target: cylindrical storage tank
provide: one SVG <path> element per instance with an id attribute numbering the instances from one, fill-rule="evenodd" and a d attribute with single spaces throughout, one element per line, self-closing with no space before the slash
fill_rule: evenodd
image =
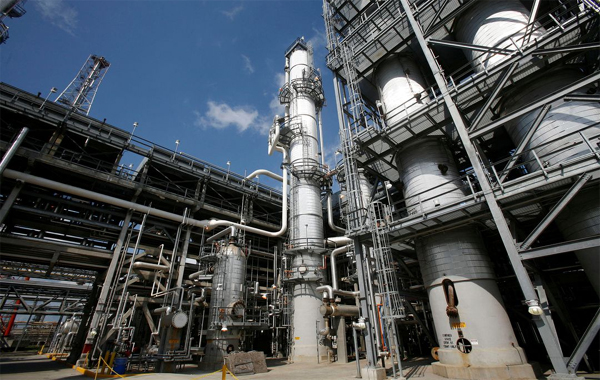
<path id="1" fill-rule="evenodd" d="M 426 137 L 413 142 L 403 147 L 396 156 L 396 162 L 402 183 L 407 210 L 409 214 L 426 212 L 439 206 L 449 204 L 463 199 L 465 194 L 462 189 L 463 184 L 451 153 L 444 140 L 436 137 Z"/>
<path id="2" fill-rule="evenodd" d="M 481 46 L 501 48 L 516 51 L 523 46 L 525 32 L 529 19 L 530 13 L 519 0 L 505 0 L 501 1 L 477 1 L 462 15 L 456 23 L 456 37 L 457 41 Z M 473 50 L 464 50 L 466 56 L 477 73 L 493 66 L 507 57 L 507 55 L 495 53 L 485 53 Z M 536 22 L 535 29 L 528 40 L 531 42 L 543 35 L 543 31 Z"/>
<path id="3" fill-rule="evenodd" d="M 491 263 L 482 240 L 475 227 L 466 226 L 416 239 L 416 250 L 425 286 L 427 290 L 440 348 L 438 352 L 440 361 L 432 366 L 435 373 L 444 377 L 467 379 L 488 379 L 515 378 L 515 374 L 521 370 L 519 378 L 535 378 L 532 367 L 526 364 L 524 352 L 518 345 L 499 293 Z M 435 138 L 423 138 L 403 148 L 397 155 L 397 163 L 401 180 L 404 184 L 406 207 L 413 212 L 430 210 L 438 205 L 452 203 L 464 197 L 458 170 L 443 140 Z M 450 282 L 459 302 L 454 303 L 449 300 L 447 282 Z M 457 313 L 448 316 L 447 306 L 456 306 Z M 418 192 L 422 194 L 423 198 L 417 197 Z"/>
<path id="4" fill-rule="evenodd" d="M 397 123 L 403 119 L 409 114 L 417 110 L 429 101 L 429 98 L 425 92 L 424 86 L 425 82 L 417 65 L 409 56 L 399 55 L 388 59 L 378 66 L 376 70 L 376 83 L 380 97 L 385 107 L 385 115 L 386 123 L 388 127 Z"/>
<path id="5" fill-rule="evenodd" d="M 586 143 L 572 144 L 576 140 L 581 141 L 580 132 L 589 139 L 600 134 L 600 104 L 596 102 L 569 101 L 551 108 L 532 136 L 525 148 L 528 152 L 522 157 L 529 172 L 538 171 L 540 167 L 532 151 L 538 156 L 544 167 L 559 165 L 591 152 Z M 579 194 L 572 199 L 568 210 L 563 210 L 556 222 L 567 240 L 596 235 L 600 229 L 600 208 L 597 188 L 584 198 Z M 531 83 L 524 84 L 505 96 L 503 100 L 503 114 L 508 114 L 582 78 L 582 72 L 573 68 L 565 67 L 545 74 Z M 598 268 L 600 268 L 600 256 L 596 248 L 576 251 L 578 258 L 596 291 L 600 296 L 600 286 L 598 276 Z M 531 127 L 539 111 L 534 111 L 506 123 L 505 126 L 514 144 L 519 145 Z M 582 88 L 575 93 L 585 94 L 589 88 Z M 597 145 L 597 138 L 591 143 Z"/>
<path id="6" fill-rule="evenodd" d="M 236 350 L 240 344 L 241 329 L 232 327 L 231 322 L 241 322 L 244 312 L 243 305 L 246 280 L 246 255 L 240 247 L 235 244 L 234 239 L 230 239 L 228 245 L 222 248 L 217 254 L 218 261 L 215 269 L 210 300 L 209 321 L 209 328 L 207 332 L 207 343 L 203 360 L 200 364 L 200 368 L 204 370 L 215 370 L 221 368 L 227 348 L 231 344 Z"/>

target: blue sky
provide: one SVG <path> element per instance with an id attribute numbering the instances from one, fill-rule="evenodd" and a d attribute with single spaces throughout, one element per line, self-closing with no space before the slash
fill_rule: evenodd
<path id="1" fill-rule="evenodd" d="M 112 64 L 94 100 L 90 115 L 130 132 L 134 122 L 140 123 L 135 135 L 171 149 L 175 149 L 175 140 L 180 140 L 179 150 L 225 168 L 230 160 L 232 171 L 242 174 L 261 168 L 280 172 L 281 155 L 272 158 L 267 155 L 267 132 L 275 113 L 282 113 L 275 98 L 283 79 L 284 55 L 286 48 L 298 37 L 303 36 L 313 44 L 315 52 L 315 65 L 323 72 L 325 92 L 329 104 L 323 111 L 325 149 L 327 160 L 331 165 L 338 142 L 338 129 L 331 75 L 325 64 L 325 39 L 320 0 L 190 1 L 143 0 L 121 1 L 117 0 L 30 0 L 23 5 L 28 12 L 21 19 L 5 19 L 11 35 L 6 44 L 0 45 L 0 80 L 33 93 L 41 92 L 44 97 L 52 86 L 62 91 L 69 84 L 90 54 L 102 55 Z M 260 182 L 275 184 L 262 177 Z"/>

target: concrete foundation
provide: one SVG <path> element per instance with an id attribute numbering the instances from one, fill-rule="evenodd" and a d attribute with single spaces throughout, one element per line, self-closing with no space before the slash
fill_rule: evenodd
<path id="1" fill-rule="evenodd" d="M 457 379 L 488 380 L 501 380 L 505 379 L 518 380 L 535 380 L 536 376 L 531 365 L 527 364 L 512 365 L 506 366 L 471 366 L 467 367 L 463 365 L 448 365 L 437 362 L 432 364 L 432 369 L 434 374 L 448 378 Z"/>
<path id="2" fill-rule="evenodd" d="M 385 368 L 368 366 L 366 367 L 361 368 L 361 373 L 362 379 L 367 380 L 380 380 L 387 379 L 386 372 Z"/>

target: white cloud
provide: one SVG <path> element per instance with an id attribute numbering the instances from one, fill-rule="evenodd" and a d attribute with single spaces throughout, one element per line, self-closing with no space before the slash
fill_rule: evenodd
<path id="1" fill-rule="evenodd" d="M 284 85 L 285 79 L 285 77 L 283 73 L 278 72 L 278 73 L 275 74 L 274 81 L 278 88 L 280 88 Z"/>
<path id="2" fill-rule="evenodd" d="M 238 5 L 240 6 L 237 6 L 228 11 L 222 11 L 223 14 L 231 20 L 233 21 L 238 14 L 244 9 L 243 5 Z"/>
<path id="3" fill-rule="evenodd" d="M 324 29 L 312 27 L 314 33 L 315 33 L 307 42 L 311 45 L 312 45 L 314 50 L 321 49 L 319 48 L 324 48 L 327 44 L 327 38 Z"/>
<path id="4" fill-rule="evenodd" d="M 62 29 L 73 36 L 75 28 L 76 29 L 78 21 L 78 12 L 63 0 L 39 0 L 34 2 L 36 9 L 41 13 L 44 18 L 48 20 L 54 25 Z"/>
<path id="5" fill-rule="evenodd" d="M 250 129 L 258 132 L 261 134 L 267 134 L 270 127 L 269 118 L 260 116 L 257 110 L 249 106 L 237 106 L 233 107 L 225 103 L 217 103 L 213 101 L 207 101 L 208 110 L 202 115 L 199 111 L 193 111 L 196 118 L 194 125 L 204 128 L 209 128 L 224 129 L 230 127 L 236 128 L 240 133 Z"/>
<path id="6" fill-rule="evenodd" d="M 275 115 L 284 116 L 285 110 L 284 106 L 280 104 L 278 95 L 276 93 L 272 98 L 269 104 L 270 109 L 273 116 Z"/>
<path id="7" fill-rule="evenodd" d="M 251 61 L 250 58 L 245 55 L 242 54 L 241 56 L 242 56 L 244 62 L 244 66 L 245 70 L 252 74 L 255 71 Z"/>

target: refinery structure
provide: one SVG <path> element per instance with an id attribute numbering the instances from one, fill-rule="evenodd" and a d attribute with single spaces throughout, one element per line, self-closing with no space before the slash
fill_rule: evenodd
<path id="1" fill-rule="evenodd" d="M 0 176 L 0 236 L 2 348 L 14 350 L 37 343 L 75 365 L 94 369 L 102 359 L 124 358 L 125 367 L 173 373 L 184 362 L 212 372 L 242 352 L 261 352 L 268 357 L 287 358 L 293 365 L 356 361 L 358 375 L 370 379 L 402 377 L 403 362 L 411 357 L 433 356 L 432 373 L 451 379 L 537 379 L 539 365 L 551 370 L 550 379 L 575 379 L 577 370 L 597 372 L 600 280 L 600 95 L 600 6 L 593 0 L 554 1 L 410 0 L 323 0 L 328 56 L 315 58 L 311 45 L 299 37 L 283 54 L 285 82 L 278 95 L 285 114 L 274 116 L 266 145 L 269 159 L 281 162 L 281 173 L 259 169 L 246 176 L 146 140 L 125 129 L 88 116 L 95 96 L 110 67 L 109 57 L 91 55 L 68 87 L 54 100 L 0 83 Z M 339 129 L 339 158 L 334 168 L 324 164 L 323 128 Z M 337 109 L 338 125 L 323 125 L 320 112 L 326 100 Z M 322 70 L 333 72 L 334 94 L 324 94 Z M 2 17 L 13 14 L 20 1 L 2 1 Z M 256 176 L 267 176 L 282 184 L 275 189 L 258 182 Z M 138 158 L 138 167 L 123 166 L 123 156 Z"/>

